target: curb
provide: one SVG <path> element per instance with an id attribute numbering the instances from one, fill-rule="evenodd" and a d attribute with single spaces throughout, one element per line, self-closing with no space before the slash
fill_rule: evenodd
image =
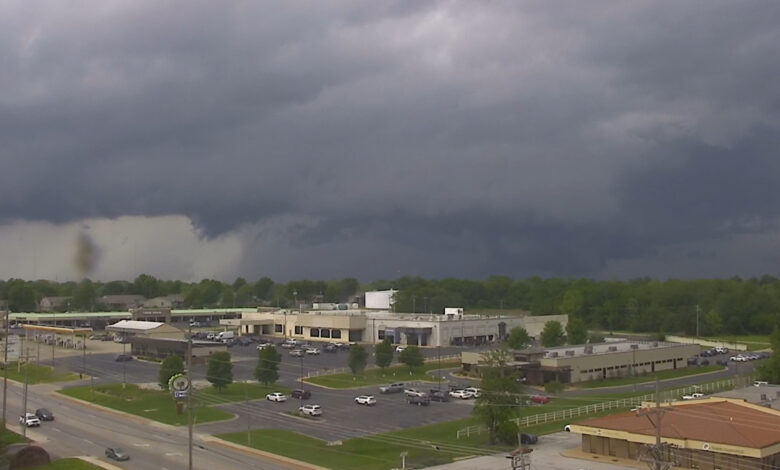
<path id="1" fill-rule="evenodd" d="M 104 461 L 96 457 L 92 456 L 76 456 L 68 458 L 76 458 L 87 462 L 107 470 L 124 470 L 120 467 Z"/>
<path id="2" fill-rule="evenodd" d="M 291 466 L 291 468 L 305 470 L 329 470 L 325 467 L 319 466 L 298 460 L 245 446 L 211 436 L 203 437 L 204 442 L 216 444 L 225 447 L 240 451 L 246 454 L 258 456 L 271 461 Z"/>

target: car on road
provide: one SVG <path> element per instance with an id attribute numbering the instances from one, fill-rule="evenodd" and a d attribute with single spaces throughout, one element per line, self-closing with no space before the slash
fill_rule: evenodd
<path id="1" fill-rule="evenodd" d="M 467 399 L 469 399 L 474 398 L 473 393 L 470 392 L 464 389 L 458 389 L 449 392 L 449 395 L 454 398 Z"/>
<path id="2" fill-rule="evenodd" d="M 684 400 L 691 400 L 700 399 L 704 397 L 704 394 L 699 392 L 695 392 L 687 395 L 683 395 L 682 398 Z"/>
<path id="3" fill-rule="evenodd" d="M 291 397 L 295 399 L 308 399 L 311 397 L 311 393 L 309 390 L 301 389 L 296 389 L 291 392 Z"/>
<path id="4" fill-rule="evenodd" d="M 428 395 L 431 401 L 448 402 L 450 401 L 450 396 L 446 390 L 438 389 L 430 389 L 430 390 Z"/>
<path id="5" fill-rule="evenodd" d="M 27 427 L 37 427 L 41 425 L 41 421 L 35 414 L 31 413 L 26 413 L 19 417 L 19 423 L 24 425 Z"/>
<path id="6" fill-rule="evenodd" d="M 393 383 L 386 385 L 380 386 L 379 390 L 381 394 L 399 393 L 404 391 L 404 383 Z"/>
<path id="7" fill-rule="evenodd" d="M 301 349 L 294 349 L 289 352 L 290 356 L 297 357 L 303 357 L 304 355 L 304 351 Z"/>
<path id="8" fill-rule="evenodd" d="M 411 405 L 424 406 L 428 406 L 430 403 L 430 399 L 428 396 L 422 395 L 424 396 L 408 396 L 407 398 L 407 402 Z"/>
<path id="9" fill-rule="evenodd" d="M 115 361 L 118 362 L 125 362 L 130 361 L 132 360 L 132 356 L 128 354 L 120 354 L 116 356 Z"/>
<path id="10" fill-rule="evenodd" d="M 361 395 L 357 397 L 356 396 L 355 401 L 356 403 L 361 405 L 372 406 L 376 404 L 377 402 L 374 396 L 370 395 Z"/>
<path id="11" fill-rule="evenodd" d="M 37 417 L 42 421 L 53 421 L 54 419 L 52 412 L 45 408 L 40 408 L 35 411 L 35 416 Z"/>
<path id="12" fill-rule="evenodd" d="M 538 440 L 538 436 L 537 435 L 525 433 L 521 433 L 521 444 L 536 444 Z"/>
<path id="13" fill-rule="evenodd" d="M 268 348 L 273 347 L 273 344 L 266 342 L 262 342 L 264 343 L 259 343 L 256 347 L 257 350 L 260 350 Z"/>
<path id="14" fill-rule="evenodd" d="M 466 391 L 471 392 L 474 397 L 475 398 L 479 398 L 481 395 L 481 389 L 474 387 L 469 387 L 465 389 Z"/>
<path id="15" fill-rule="evenodd" d="M 572 425 L 568 424 L 564 426 L 564 431 L 569 432 L 571 432 L 571 426 Z"/>
<path id="16" fill-rule="evenodd" d="M 530 397 L 531 402 L 538 404 L 545 404 L 549 402 L 550 401 L 550 397 L 543 395 L 534 395 Z"/>
<path id="17" fill-rule="evenodd" d="M 397 353 L 401 353 L 402 352 L 406 349 L 406 346 L 402 345 L 398 345 L 395 350 Z"/>
<path id="18" fill-rule="evenodd" d="M 283 393 L 279 392 L 274 392 L 266 395 L 266 400 L 270 401 L 279 402 L 283 402 L 287 401 L 288 397 Z"/>
<path id="19" fill-rule="evenodd" d="M 105 456 L 114 460 L 121 461 L 125 461 L 130 459 L 129 455 L 122 449 L 118 447 L 110 447 L 105 449 Z"/>
<path id="20" fill-rule="evenodd" d="M 310 405 L 305 405 L 299 408 L 299 412 L 305 415 L 313 417 L 322 415 L 322 410 L 320 405 L 308 404 Z"/>
<path id="21" fill-rule="evenodd" d="M 404 394 L 408 397 L 419 397 L 426 396 L 424 392 L 418 389 L 414 388 L 407 388 L 405 389 L 404 390 Z"/>
<path id="22" fill-rule="evenodd" d="M 320 350 L 319 349 L 314 347 L 310 347 L 305 350 L 305 354 L 310 355 L 318 355 L 320 354 Z"/>

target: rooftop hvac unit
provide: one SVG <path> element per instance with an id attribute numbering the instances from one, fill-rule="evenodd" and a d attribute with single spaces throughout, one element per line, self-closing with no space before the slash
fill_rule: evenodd
<path id="1" fill-rule="evenodd" d="M 557 356 L 558 358 L 558 352 L 550 352 L 550 357 L 556 358 Z"/>
<path id="2" fill-rule="evenodd" d="M 618 346 L 609 346 L 608 349 L 609 352 L 616 352 L 618 348 L 616 347 Z"/>
<path id="3" fill-rule="evenodd" d="M 589 345 L 588 345 L 584 347 L 584 353 L 587 354 L 592 354 L 593 352 L 593 346 Z"/>
<path id="4" fill-rule="evenodd" d="M 637 344 L 631 344 L 630 347 L 632 349 L 639 349 L 639 345 Z"/>
<path id="5" fill-rule="evenodd" d="M 565 355 L 568 356 L 573 356 L 575 355 L 575 351 L 573 350 L 567 350 L 566 352 L 565 350 Z"/>

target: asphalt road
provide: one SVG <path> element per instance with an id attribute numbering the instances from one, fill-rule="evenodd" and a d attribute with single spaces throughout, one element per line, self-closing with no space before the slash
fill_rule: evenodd
<path id="1" fill-rule="evenodd" d="M 49 392 L 54 388 L 47 386 L 29 386 L 28 391 L 28 410 L 32 411 L 40 407 L 51 409 L 56 421 L 42 423 L 41 428 L 28 428 L 28 436 L 57 458 L 63 457 L 91 455 L 105 460 L 104 453 L 106 447 L 119 446 L 125 449 L 132 458 L 126 462 L 111 462 L 119 467 L 146 470 L 162 470 L 186 468 L 188 461 L 187 429 L 146 422 L 140 422 L 70 401 Z M 193 468 L 206 470 L 223 469 L 236 469 L 279 470 L 290 468 L 276 463 L 240 453 L 206 441 L 196 434 L 193 455 Z M 15 423 L 22 410 L 22 387 L 9 381 L 8 388 L 8 423 Z M 18 432 L 22 432 L 21 426 L 8 426 Z"/>

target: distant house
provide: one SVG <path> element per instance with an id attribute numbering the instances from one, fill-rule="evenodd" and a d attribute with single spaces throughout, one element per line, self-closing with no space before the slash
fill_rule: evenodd
<path id="1" fill-rule="evenodd" d="M 99 301 L 111 310 L 123 311 L 139 307 L 147 299 L 141 295 L 107 295 L 100 298 Z"/>
<path id="2" fill-rule="evenodd" d="M 43 297 L 39 303 L 39 311 L 44 312 L 48 312 L 63 311 L 67 309 L 67 303 L 70 297 L 64 296 L 54 296 L 50 297 Z"/>
<path id="3" fill-rule="evenodd" d="M 184 296 L 180 294 L 173 294 L 171 295 L 156 297 L 151 299 L 145 300 L 142 304 L 142 308 L 166 308 L 173 309 L 178 308 L 182 306 L 184 302 Z"/>

